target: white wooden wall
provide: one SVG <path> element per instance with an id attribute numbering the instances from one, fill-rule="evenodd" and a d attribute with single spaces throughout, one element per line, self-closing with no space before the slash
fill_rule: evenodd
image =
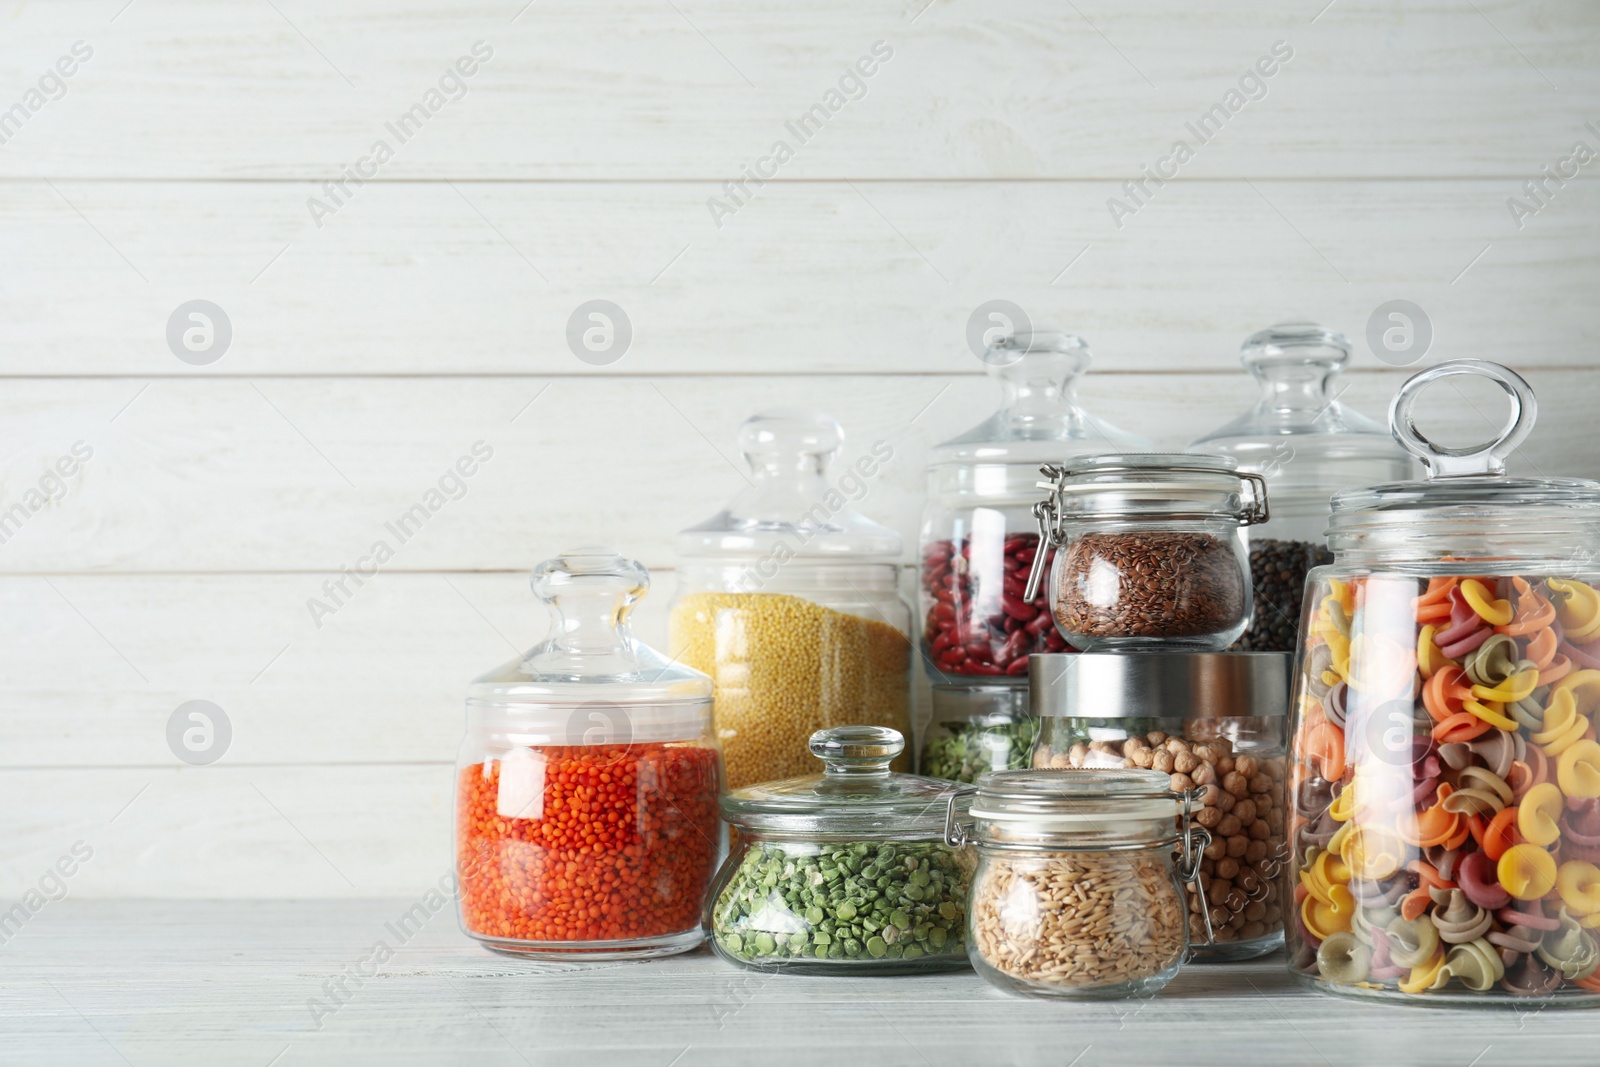
<path id="1" fill-rule="evenodd" d="M 450 780 L 465 681 L 543 633 L 524 572 L 562 546 L 601 538 L 657 570 L 642 632 L 661 641 L 675 530 L 710 513 L 740 485 L 732 433 L 745 415 L 777 403 L 825 406 L 846 424 L 853 449 L 888 439 L 896 453 L 862 505 L 914 541 L 925 449 L 986 415 L 996 395 L 962 338 L 972 308 L 997 296 L 1087 336 L 1099 357 L 1084 398 L 1102 416 L 1174 446 L 1224 421 L 1252 396 L 1235 360 L 1239 339 L 1271 321 L 1310 316 L 1361 337 L 1373 308 L 1399 297 L 1423 306 L 1436 332 L 1429 357 L 1490 356 L 1524 369 L 1541 395 L 1542 423 L 1519 461 L 1524 470 L 1598 477 L 1600 189 L 1591 163 L 1518 228 L 1505 202 L 1582 140 L 1599 149 L 1600 8 L 1586 0 L 1280 0 L 931 0 L 612 0 L 344 0 L 55 0 L 0 9 L 0 113 L 82 40 L 94 53 L 0 150 L 0 510 L 24 496 L 78 440 L 94 454 L 0 552 L 0 901 L 14 899 L 79 838 L 95 848 L 72 893 L 193 897 L 414 894 L 448 866 Z M 454 500 L 334 617 L 314 625 L 304 602 L 480 439 L 495 453 Z M 1281 40 L 1294 56 L 1146 207 L 1116 227 L 1106 203 Z M 720 229 L 706 205 L 879 40 L 894 50 L 866 86 Z M 319 228 L 306 204 L 480 40 L 494 53 L 424 128 Z M 581 363 L 563 340 L 571 310 L 594 297 L 618 302 L 634 323 L 633 347 L 611 367 Z M 228 754 L 210 767 L 181 765 L 166 747 L 167 717 L 190 698 L 216 701 L 234 726 Z M 168 315 L 192 298 L 224 307 L 235 331 L 229 352 L 208 367 L 179 362 L 164 341 Z M 1402 375 L 1361 346 L 1347 401 L 1378 415 Z M 1482 436 L 1500 412 L 1444 393 L 1431 426 Z"/>

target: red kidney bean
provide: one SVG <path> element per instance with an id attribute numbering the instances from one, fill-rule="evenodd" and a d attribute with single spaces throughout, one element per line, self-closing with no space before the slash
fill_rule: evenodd
<path id="1" fill-rule="evenodd" d="M 1039 549 L 1037 534 L 1013 533 L 998 543 L 992 540 L 934 541 L 923 547 L 922 583 L 927 605 L 923 638 L 931 658 L 945 674 L 985 676 L 1025 676 L 1030 653 L 1069 649 L 1055 629 L 1044 590 L 1031 602 L 1024 599 L 1027 574 Z M 999 588 L 982 583 L 976 570 L 999 575 Z M 969 563 L 976 553 L 981 565 L 976 569 Z"/>

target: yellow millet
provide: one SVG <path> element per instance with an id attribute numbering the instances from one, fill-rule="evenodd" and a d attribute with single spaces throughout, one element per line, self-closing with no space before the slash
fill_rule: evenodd
<path id="1" fill-rule="evenodd" d="M 714 682 L 714 722 L 723 750 L 729 789 L 822 770 L 806 744 L 812 732 L 825 727 L 860 724 L 889 726 L 906 735 L 909 753 L 910 649 L 908 638 L 890 624 L 828 609 L 803 598 L 774 593 L 703 593 L 684 596 L 673 607 L 669 623 L 671 650 L 680 662 L 709 674 Z M 902 756 L 894 768 L 906 770 L 909 756 Z"/>

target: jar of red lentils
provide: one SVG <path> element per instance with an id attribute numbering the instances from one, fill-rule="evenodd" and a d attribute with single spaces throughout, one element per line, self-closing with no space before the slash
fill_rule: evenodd
<path id="1" fill-rule="evenodd" d="M 706 675 L 675 663 L 631 636 L 627 615 L 649 587 L 645 568 L 606 549 L 583 549 L 546 561 L 533 571 L 532 588 L 553 612 L 551 636 L 522 656 L 478 678 L 468 690 L 467 733 L 457 766 L 456 849 L 461 925 L 467 934 L 494 951 L 534 957 L 637 958 L 684 952 L 702 942 L 701 912 L 726 841 L 717 815 L 723 768 L 711 725 L 711 681 Z"/>

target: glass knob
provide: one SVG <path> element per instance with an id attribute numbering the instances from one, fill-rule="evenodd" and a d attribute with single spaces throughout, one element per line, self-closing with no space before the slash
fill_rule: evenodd
<path id="1" fill-rule="evenodd" d="M 830 775 L 888 775 L 890 764 L 905 748 L 904 736 L 894 729 L 876 726 L 844 726 L 819 730 L 809 738 L 809 748 L 813 755 L 824 761 L 826 773 Z"/>
<path id="2" fill-rule="evenodd" d="M 822 412 L 793 409 L 777 409 L 757 414 L 745 421 L 738 433 L 738 446 L 753 469 L 768 466 L 787 467 L 799 458 L 804 466 L 821 466 L 842 447 L 845 434 L 838 420 Z"/>
<path id="3" fill-rule="evenodd" d="M 529 581 L 536 596 L 547 604 L 555 617 L 551 652 L 582 653 L 613 652 L 627 645 L 626 621 L 629 611 L 648 590 L 650 580 L 645 566 L 605 547 L 587 547 L 565 552 L 536 566 Z"/>

